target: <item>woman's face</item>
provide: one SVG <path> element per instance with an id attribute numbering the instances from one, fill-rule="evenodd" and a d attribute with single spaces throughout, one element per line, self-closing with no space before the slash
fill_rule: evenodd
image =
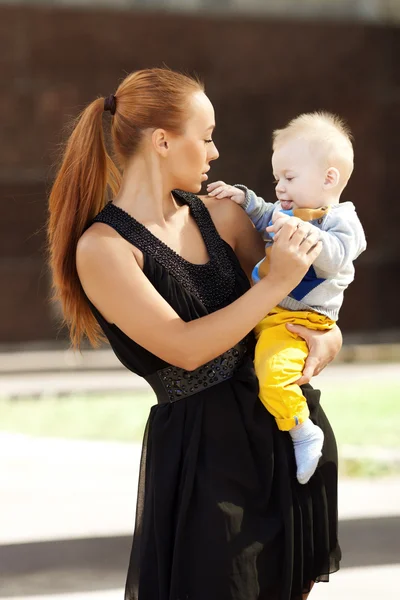
<path id="1" fill-rule="evenodd" d="M 172 189 L 179 189 L 195 193 L 199 192 L 203 182 L 208 179 L 207 173 L 210 168 L 210 162 L 218 158 L 219 154 L 212 139 L 212 135 L 215 125 L 215 118 L 213 106 L 207 96 L 202 92 L 195 92 L 190 99 L 189 117 L 186 123 L 184 134 L 170 137 L 170 148 L 168 154 L 168 171 L 171 178 Z"/>

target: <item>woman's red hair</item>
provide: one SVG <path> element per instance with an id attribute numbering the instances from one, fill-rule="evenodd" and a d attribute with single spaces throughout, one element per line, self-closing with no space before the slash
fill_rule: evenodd
<path id="1" fill-rule="evenodd" d="M 100 328 L 91 311 L 78 277 L 76 266 L 76 250 L 79 239 L 93 218 L 102 210 L 109 198 L 117 194 L 121 183 L 121 172 L 127 162 L 137 151 L 144 131 L 150 128 L 162 128 L 175 133 L 182 133 L 188 114 L 188 97 L 194 93 L 205 90 L 200 82 L 188 76 L 166 69 L 148 69 L 132 73 L 124 79 L 115 93 L 116 111 L 112 121 L 111 130 L 112 146 L 119 169 L 107 151 L 103 131 L 104 98 L 95 99 L 78 117 L 66 145 L 59 170 L 51 190 L 49 200 L 48 239 L 49 261 L 53 277 L 53 300 L 61 303 L 64 323 L 69 329 L 72 346 L 79 347 L 84 336 L 96 347 L 103 338 Z"/>

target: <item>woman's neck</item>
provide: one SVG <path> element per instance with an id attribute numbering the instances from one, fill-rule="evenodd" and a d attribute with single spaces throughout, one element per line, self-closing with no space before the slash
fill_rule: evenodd
<path id="1" fill-rule="evenodd" d="M 138 153 L 127 165 L 124 170 L 121 187 L 117 195 L 113 200 L 115 204 L 133 216 L 142 223 L 148 225 L 155 223 L 162 226 L 175 214 L 179 207 L 171 191 L 171 185 L 168 178 L 163 174 L 162 166 L 157 157 L 151 154 L 146 155 Z"/>

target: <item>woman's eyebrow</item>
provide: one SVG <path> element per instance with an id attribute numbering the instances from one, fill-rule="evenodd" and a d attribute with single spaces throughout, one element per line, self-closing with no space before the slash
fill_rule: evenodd
<path id="1" fill-rule="evenodd" d="M 214 130 L 216 126 L 214 123 L 213 125 L 209 126 L 206 131 Z"/>

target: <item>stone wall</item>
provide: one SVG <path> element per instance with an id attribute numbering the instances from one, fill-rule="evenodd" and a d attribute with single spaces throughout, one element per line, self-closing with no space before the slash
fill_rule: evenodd
<path id="1" fill-rule="evenodd" d="M 211 178 L 246 183 L 267 197 L 274 197 L 269 163 L 271 131 L 298 113 L 322 108 L 339 113 L 349 121 L 355 137 L 356 169 L 344 198 L 355 202 L 367 233 L 369 249 L 357 262 L 356 280 L 347 293 L 340 324 L 346 333 L 400 327 L 400 313 L 390 313 L 387 307 L 398 303 L 400 267 L 400 209 L 396 169 L 399 152 L 400 74 L 395 62 L 400 53 L 400 37 L 398 28 L 337 23 L 301 23 L 255 19 L 231 19 L 113 11 L 15 7 L 0 5 L 0 38 L 2 43 L 0 108 L 2 126 L 0 152 L 0 201 L 2 209 L 0 224 L 0 344 L 54 339 L 57 331 L 54 312 L 48 301 L 49 278 L 44 259 L 46 194 L 51 182 L 51 166 L 56 159 L 63 128 L 70 118 L 97 95 L 109 95 L 126 72 L 141 68 L 166 64 L 170 67 L 200 74 L 216 109 L 217 123 L 215 139 L 222 157 L 213 165 Z"/>

